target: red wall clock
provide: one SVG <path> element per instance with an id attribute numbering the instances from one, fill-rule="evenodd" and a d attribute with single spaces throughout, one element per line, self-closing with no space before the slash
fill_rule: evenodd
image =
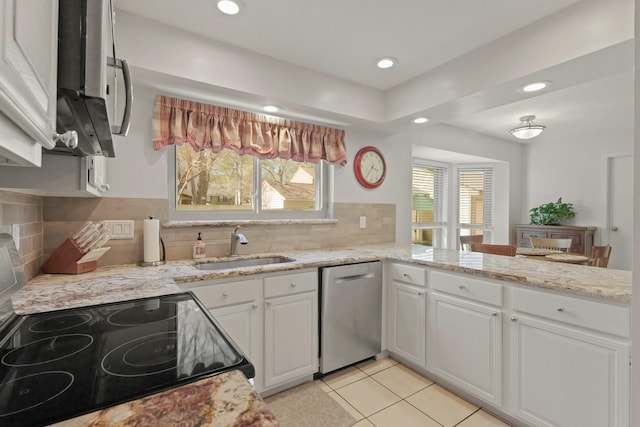
<path id="1" fill-rule="evenodd" d="M 360 149 L 357 153 L 354 160 L 354 170 L 355 176 L 360 185 L 366 188 L 376 188 L 380 186 L 384 180 L 386 175 L 386 164 L 382 153 L 376 148 L 372 146 L 367 146 Z"/>

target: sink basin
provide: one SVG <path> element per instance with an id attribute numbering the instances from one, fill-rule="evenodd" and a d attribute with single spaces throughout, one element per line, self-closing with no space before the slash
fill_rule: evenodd
<path id="1" fill-rule="evenodd" d="M 212 261 L 196 264 L 195 267 L 201 270 L 217 270 L 246 267 L 270 265 L 295 261 L 294 259 L 281 256 L 273 256 L 271 257 L 267 257 L 243 259 L 234 259 L 228 260 Z"/>

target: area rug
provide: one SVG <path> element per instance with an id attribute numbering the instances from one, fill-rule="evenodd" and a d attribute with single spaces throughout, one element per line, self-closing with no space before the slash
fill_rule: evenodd
<path id="1" fill-rule="evenodd" d="M 351 426 L 357 421 L 313 381 L 307 383 L 266 398 L 265 401 L 274 414 L 281 427 L 344 427 Z"/>

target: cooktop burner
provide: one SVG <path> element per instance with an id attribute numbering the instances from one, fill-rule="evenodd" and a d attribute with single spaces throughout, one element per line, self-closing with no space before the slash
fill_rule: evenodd
<path id="1" fill-rule="evenodd" d="M 23 367 L 53 362 L 73 355 L 86 349 L 93 343 L 93 339 L 90 335 L 82 334 L 70 334 L 68 335 L 58 335 L 53 337 L 31 342 L 23 346 L 15 348 L 6 353 L 2 358 L 2 364 L 14 367 Z"/>
<path id="2" fill-rule="evenodd" d="M 0 384 L 0 417 L 4 417 L 18 414 L 25 411 L 31 410 L 63 394 L 73 383 L 74 377 L 71 373 L 62 371 L 50 371 L 28 375 L 7 381 Z"/>
<path id="3" fill-rule="evenodd" d="M 23 426 L 50 424 L 157 392 L 229 370 L 241 369 L 249 379 L 254 377 L 254 368 L 201 304 L 190 292 L 178 294 L 25 316 L 16 316 L 3 330 L 6 335 L 0 336 L 0 425 Z"/>

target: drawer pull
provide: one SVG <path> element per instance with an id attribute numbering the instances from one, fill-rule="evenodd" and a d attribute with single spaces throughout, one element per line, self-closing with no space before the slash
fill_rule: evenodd
<path id="1" fill-rule="evenodd" d="M 297 285 L 294 283 L 290 283 L 290 287 L 293 288 L 295 288 Z"/>
<path id="2" fill-rule="evenodd" d="M 406 273 L 403 273 L 403 277 L 407 277 L 406 278 L 410 277 L 410 275 Z"/>
<path id="3" fill-rule="evenodd" d="M 229 296 L 229 294 L 225 292 L 222 294 L 222 295 L 224 299 L 227 299 Z"/>
<path id="4" fill-rule="evenodd" d="M 421 296 L 425 294 L 424 293 L 423 291 L 418 291 L 417 295 Z"/>
<path id="5" fill-rule="evenodd" d="M 267 301 L 266 304 L 267 307 L 269 307 L 273 304 L 271 302 Z"/>
<path id="6" fill-rule="evenodd" d="M 461 290 L 464 290 L 466 287 L 464 285 L 460 285 L 457 287 Z"/>
<path id="7" fill-rule="evenodd" d="M 254 310 L 258 308 L 258 305 L 257 304 L 253 304 L 252 306 L 252 310 L 253 308 Z"/>
<path id="8" fill-rule="evenodd" d="M 493 312 L 492 311 L 491 316 L 496 317 L 498 316 L 498 313 L 497 312 Z"/>
<path id="9" fill-rule="evenodd" d="M 565 312 L 565 308 L 563 307 L 557 307 L 556 310 L 558 312 Z"/>
<path id="10" fill-rule="evenodd" d="M 519 320 L 515 317 L 511 317 L 510 319 L 512 322 L 516 322 Z"/>

